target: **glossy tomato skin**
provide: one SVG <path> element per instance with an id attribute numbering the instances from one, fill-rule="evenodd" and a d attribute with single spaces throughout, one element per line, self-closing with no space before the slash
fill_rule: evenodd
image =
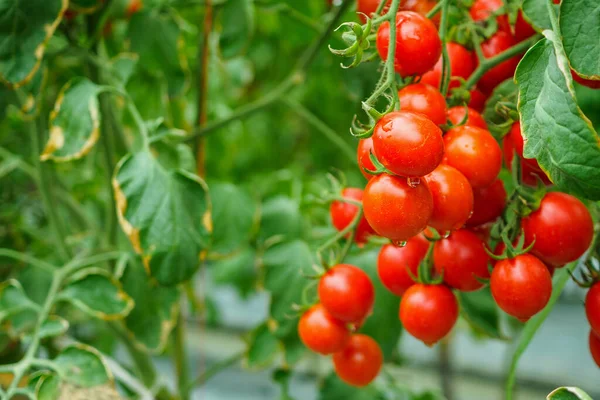
<path id="1" fill-rule="evenodd" d="M 430 12 L 436 4 L 436 0 L 402 0 L 400 6 L 400 10 L 407 11 L 412 11 L 416 12 L 421 15 L 424 16 Z M 437 13 L 431 20 L 436 26 L 439 25 L 440 19 L 440 13 Z"/>
<path id="2" fill-rule="evenodd" d="M 369 17 L 371 17 L 371 14 L 374 13 L 382 0 L 357 0 L 357 12 L 367 15 Z M 384 8 L 383 12 L 387 11 L 392 0 L 387 0 L 387 4 Z M 364 24 L 367 20 L 363 15 L 359 14 L 359 17 Z"/>
<path id="3" fill-rule="evenodd" d="M 321 304 L 317 304 L 304 313 L 300 319 L 298 327 L 298 333 L 301 340 L 307 348 L 314 352 L 326 355 L 334 353 L 341 350 L 346 344 L 350 337 L 350 331 L 343 322 L 338 320 L 331 316 Z"/>
<path id="4" fill-rule="evenodd" d="M 489 278 L 488 263 L 491 260 L 485 250 L 485 243 L 476 235 L 470 231 L 465 229 L 461 229 L 452 233 L 449 237 L 436 242 L 434 246 L 433 258 L 434 262 L 434 266 L 439 275 L 443 275 L 444 282 L 449 286 L 458 290 L 468 292 L 480 289 L 485 285 L 476 278 L 484 279 Z"/>
<path id="5" fill-rule="evenodd" d="M 446 45 L 450 62 L 451 78 L 449 88 L 454 88 L 460 86 L 460 82 L 457 78 L 467 79 L 475 69 L 475 64 L 472 53 L 464 47 L 456 43 L 450 42 Z M 442 57 L 440 57 L 432 70 L 424 74 L 421 78 L 420 83 L 428 84 L 436 88 L 440 87 L 442 72 Z"/>
<path id="6" fill-rule="evenodd" d="M 485 20 L 498 10 L 504 5 L 503 0 L 476 0 L 469 11 L 471 16 L 474 21 L 481 21 Z M 498 29 L 503 31 L 510 32 L 510 27 L 508 19 L 506 15 L 501 15 L 496 18 L 498 25 Z"/>
<path id="7" fill-rule="evenodd" d="M 493 89 L 505 80 L 513 76 L 520 58 L 519 56 L 515 56 L 490 69 L 481 78 L 478 83 L 478 88 L 485 93 L 491 93 Z M 490 58 L 501 53 L 517 43 L 511 34 L 507 32 L 499 30 L 489 39 L 482 43 L 481 48 L 485 58 Z"/>
<path id="8" fill-rule="evenodd" d="M 490 186 L 473 190 L 474 200 L 473 212 L 466 225 L 470 227 L 479 226 L 486 223 L 494 221 L 501 215 L 506 205 L 507 195 L 502 179 L 496 179 Z"/>
<path id="9" fill-rule="evenodd" d="M 362 387 L 367 385 L 375 379 L 379 372 L 383 363 L 383 354 L 380 347 L 375 340 L 368 336 L 363 334 L 354 334 L 350 339 L 344 348 L 333 355 L 333 362 L 335 371 L 340 379 L 351 386 Z"/>
<path id="10" fill-rule="evenodd" d="M 351 224 L 359 210 L 357 206 L 353 204 L 340 201 L 333 201 L 330 207 L 330 214 L 333 225 L 339 232 Z M 374 232 L 367 221 L 363 215 L 356 229 L 355 241 L 360 244 L 364 244 Z M 363 190 L 356 188 L 347 188 L 342 191 L 342 197 L 353 200 L 362 201 L 363 197 Z"/>
<path id="11" fill-rule="evenodd" d="M 536 33 L 535 29 L 524 19 L 523 14 L 521 10 L 519 10 L 516 21 L 515 26 L 515 37 L 518 42 L 525 40 L 532 36 Z"/>
<path id="12" fill-rule="evenodd" d="M 542 171 L 536 159 L 528 159 L 524 158 L 523 154 L 524 144 L 524 139 L 523 139 L 519 120 L 512 125 L 512 126 L 509 134 L 514 148 L 519 156 L 523 161 L 523 163 L 528 165 L 533 171 L 540 172 Z"/>
<path id="13" fill-rule="evenodd" d="M 400 319 L 404 327 L 411 335 L 420 340 L 430 347 L 443 338 L 451 331 L 457 320 L 458 316 L 458 304 L 455 296 L 449 288 L 443 285 L 433 285 L 415 284 L 408 289 L 401 300 L 399 314 Z"/>
<path id="14" fill-rule="evenodd" d="M 373 228 L 378 234 L 396 242 L 406 241 L 424 230 L 433 211 L 433 200 L 429 187 L 422 178 L 418 184 L 412 186 L 408 184 L 407 178 L 382 174 L 372 178 L 365 189 L 365 194 L 363 200 L 363 208 L 365 216 Z"/>
<path id="15" fill-rule="evenodd" d="M 589 88 L 594 89 L 600 89 L 600 80 L 594 80 L 586 79 L 581 77 L 572 70 L 571 69 L 571 74 L 573 79 L 578 83 Z"/>
<path id="16" fill-rule="evenodd" d="M 552 292 L 552 281 L 550 273 L 542 261 L 530 254 L 523 254 L 511 259 L 502 260 L 495 264 L 491 277 L 490 284 L 492 295 L 499 307 L 508 314 L 524 322 L 543 309 L 547 304 Z"/>
<path id="17" fill-rule="evenodd" d="M 417 83 L 408 85 L 399 91 L 400 106 L 403 111 L 407 111 L 424 114 L 433 122 L 438 125 L 443 125 L 446 121 L 446 103 L 445 99 L 436 87 L 422 83 Z"/>
<path id="18" fill-rule="evenodd" d="M 600 368 L 600 337 L 592 330 L 589 334 L 589 346 L 592 357 L 598 367 Z"/>
<path id="19" fill-rule="evenodd" d="M 378 160 L 389 170 L 395 174 L 407 177 L 418 177 L 426 175 L 434 170 L 442 160 L 444 153 L 444 142 L 441 129 L 427 117 L 422 114 L 406 111 L 396 111 L 384 115 L 375 126 L 373 136 L 373 149 Z"/>
<path id="20" fill-rule="evenodd" d="M 335 318 L 341 321 L 351 323 L 362 322 L 365 317 L 371 312 L 374 301 L 374 288 L 370 278 L 364 271 L 355 266 L 347 264 L 339 264 L 329 269 L 321 278 L 318 287 L 318 292 L 321 303 L 328 312 Z"/>
<path id="21" fill-rule="evenodd" d="M 469 107 L 463 106 L 456 106 L 448 109 L 447 114 L 447 119 L 454 125 L 458 125 L 464 120 L 466 115 L 468 114 L 468 116 L 464 124 L 464 125 L 468 126 L 472 126 L 487 130 L 488 129 L 487 124 L 480 113 L 473 109 Z"/>
<path id="22" fill-rule="evenodd" d="M 600 283 L 596 281 L 590 288 L 586 296 L 585 305 L 586 315 L 592 329 L 597 335 L 600 335 Z"/>
<path id="23" fill-rule="evenodd" d="M 538 186 L 538 177 L 546 185 L 551 185 L 552 183 L 543 171 L 532 169 L 530 165 L 526 163 L 520 157 L 522 182 L 530 186 Z M 505 163 L 508 169 L 512 171 L 512 162 L 515 150 L 512 139 L 512 135 L 508 134 L 503 138 L 503 154 Z"/>
<path id="24" fill-rule="evenodd" d="M 433 211 L 428 223 L 428 225 L 441 232 L 451 231 L 461 228 L 466 222 L 470 216 L 473 210 L 473 191 L 469 182 L 465 176 L 458 170 L 448 165 L 441 164 L 431 173 L 424 177 L 431 192 L 433 200 Z"/>
<path id="25" fill-rule="evenodd" d="M 373 146 L 373 142 L 372 138 L 369 138 L 360 140 L 357 149 L 357 157 L 359 168 L 364 177 L 369 180 L 374 176 L 365 171 L 365 169 L 373 171 L 376 169 L 370 158 L 370 154 L 373 153 L 374 154 Z"/>
<path id="26" fill-rule="evenodd" d="M 421 234 L 409 239 L 404 247 L 401 247 L 391 244 L 384 245 L 380 250 L 377 263 L 378 273 L 381 282 L 388 290 L 397 296 L 402 296 L 407 289 L 415 283 L 410 274 L 417 277 L 419 264 L 424 258 L 429 248 L 429 243 Z"/>
<path id="27" fill-rule="evenodd" d="M 440 56 L 442 49 L 436 26 L 428 19 L 412 11 L 399 11 L 396 17 L 396 51 L 394 63 L 396 71 L 403 77 L 417 75 L 421 75 L 433 68 Z M 376 44 L 379 54 L 383 60 L 387 59 L 390 37 L 390 23 L 386 21 L 380 25 L 377 33 Z"/>
<path id="28" fill-rule="evenodd" d="M 584 254 L 591 244 L 593 236 L 593 221 L 587 208 L 580 200 L 573 196 L 558 192 L 552 192 L 546 194 L 542 200 L 538 209 L 523 219 L 522 224 L 525 236 L 526 246 L 536 240 L 530 252 L 545 262 L 554 266 L 560 266 L 576 260 Z"/>
<path id="29" fill-rule="evenodd" d="M 502 152 L 498 144 L 489 131 L 479 128 L 471 126 L 459 126 L 449 130 L 444 137 L 444 141 L 446 152 L 444 156 L 444 163 L 452 166 L 460 171 L 469 181 L 473 189 L 486 187 L 492 184 L 496 179 L 500 171 L 502 164 Z"/>
<path id="30" fill-rule="evenodd" d="M 476 88 L 472 90 L 471 89 L 470 94 L 471 94 L 470 99 L 468 106 L 477 111 L 481 113 L 484 109 L 485 107 L 485 103 L 487 99 L 487 96 L 482 92 L 478 89 Z"/>

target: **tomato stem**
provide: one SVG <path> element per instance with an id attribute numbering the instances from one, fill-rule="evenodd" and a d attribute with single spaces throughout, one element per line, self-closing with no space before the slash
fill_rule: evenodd
<path id="1" fill-rule="evenodd" d="M 440 24 L 439 35 L 441 40 L 442 46 L 442 74 L 440 82 L 440 91 L 445 98 L 448 91 L 451 77 L 451 70 L 448 53 L 446 45 L 447 26 L 448 18 L 448 12 L 450 0 L 444 0 L 437 4 L 442 4 L 441 19 Z"/>

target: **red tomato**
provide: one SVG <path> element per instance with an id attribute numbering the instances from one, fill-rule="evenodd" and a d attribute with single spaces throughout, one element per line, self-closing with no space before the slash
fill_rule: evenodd
<path id="1" fill-rule="evenodd" d="M 471 95 L 470 102 L 469 100 L 468 106 L 473 109 L 479 112 L 483 112 L 483 111 L 485 107 L 485 103 L 487 99 L 486 95 L 481 92 L 481 91 L 477 89 L 473 89 L 470 93 Z"/>
<path id="2" fill-rule="evenodd" d="M 600 367 L 600 337 L 597 335 L 592 331 L 590 331 L 589 338 L 589 344 L 590 352 L 597 366 Z"/>
<path id="3" fill-rule="evenodd" d="M 366 386 L 375 379 L 379 372 L 383 363 L 383 354 L 380 347 L 375 340 L 368 336 L 363 334 L 355 334 L 350 339 L 344 349 L 333 355 L 333 360 L 335 372 L 341 380 L 350 385 L 358 387 Z"/>
<path id="4" fill-rule="evenodd" d="M 403 111 L 408 111 L 423 114 L 436 124 L 441 125 L 446 123 L 446 103 L 445 99 L 436 87 L 422 83 L 417 83 L 408 85 L 399 91 L 400 106 Z"/>
<path id="5" fill-rule="evenodd" d="M 596 281 L 590 288 L 586 296 L 585 305 L 586 315 L 592 329 L 597 335 L 600 331 L 600 283 Z"/>
<path id="6" fill-rule="evenodd" d="M 519 56 L 515 56 L 490 69 L 482 76 L 477 85 L 485 93 L 491 93 L 495 87 L 507 79 L 513 76 L 520 58 Z M 515 40 L 511 34 L 504 31 L 498 31 L 489 39 L 482 43 L 481 47 L 483 54 L 486 58 L 490 58 L 499 54 L 511 47 L 515 44 Z"/>
<path id="7" fill-rule="evenodd" d="M 373 146 L 373 142 L 372 138 L 368 138 L 359 141 L 357 152 L 357 156 L 359 168 L 364 177 L 369 180 L 374 176 L 366 172 L 365 169 L 372 171 L 376 169 L 370 158 L 371 151 L 374 155 Z"/>
<path id="8" fill-rule="evenodd" d="M 502 7 L 504 4 L 503 0 L 475 0 L 470 10 L 470 15 L 474 21 L 481 21 L 485 20 Z M 499 15 L 496 19 L 498 25 L 498 29 L 503 31 L 510 32 L 510 26 L 506 15 Z"/>
<path id="9" fill-rule="evenodd" d="M 487 130 L 488 128 L 486 123 L 480 113 L 469 107 L 463 106 L 455 106 L 448 109 L 447 114 L 447 118 L 453 125 L 457 125 L 461 123 L 464 119 L 468 111 L 468 116 L 464 124 L 464 125 L 468 126 L 472 126 L 480 128 Z"/>
<path id="10" fill-rule="evenodd" d="M 535 29 L 524 19 L 523 14 L 521 10 L 519 10 L 516 21 L 515 26 L 515 37 L 518 43 L 525 40 L 532 36 L 536 33 Z"/>
<path id="11" fill-rule="evenodd" d="M 558 192 L 552 192 L 546 194 L 542 200 L 539 209 L 523 219 L 522 224 L 527 245 L 536 240 L 530 252 L 552 266 L 559 266 L 576 260 L 584 254 L 591 244 L 593 236 L 593 223 L 590 213 L 584 204 L 574 196 Z"/>
<path id="12" fill-rule="evenodd" d="M 502 260 L 496 263 L 492 272 L 490 284 L 492 295 L 499 307 L 508 314 L 524 322 L 540 311 L 546 306 L 552 292 L 552 281 L 550 273 L 542 261 L 530 254 L 524 254 L 511 259 Z"/>
<path id="13" fill-rule="evenodd" d="M 523 161 L 523 163 L 528 165 L 532 170 L 537 172 L 542 170 L 539 165 L 536 159 L 527 159 L 523 157 L 524 141 L 522 135 L 519 120 L 512 125 L 509 135 L 510 134 L 513 146 L 519 156 Z"/>
<path id="14" fill-rule="evenodd" d="M 428 185 L 432 195 L 433 201 L 433 211 L 428 223 L 428 225 L 441 232 L 451 231 L 461 228 L 469 218 L 473 210 L 473 191 L 466 177 L 458 170 L 448 165 L 441 164 L 431 173 L 424 177 Z"/>
<path id="15" fill-rule="evenodd" d="M 472 53 L 462 46 L 452 42 L 448 42 L 446 46 L 447 48 L 450 63 L 451 77 L 454 78 L 460 78 L 467 79 L 475 69 L 475 64 Z M 420 82 L 428 84 L 436 88 L 440 87 L 442 72 L 442 58 L 441 55 L 433 69 L 422 76 Z M 449 86 L 450 88 L 454 88 L 460 86 L 460 81 L 457 79 L 452 79 Z"/>
<path id="16" fill-rule="evenodd" d="M 471 126 L 459 126 L 449 130 L 444 137 L 444 143 L 446 151 L 444 158 L 444 163 L 452 166 L 460 171 L 469 181 L 473 189 L 486 187 L 492 184 L 496 179 L 500 171 L 502 164 L 502 152 L 498 144 L 489 131 L 479 128 Z"/>
<path id="17" fill-rule="evenodd" d="M 371 312 L 374 301 L 374 288 L 370 278 L 365 272 L 358 267 L 346 264 L 339 264 L 329 269 L 321 278 L 318 287 L 318 292 L 321 303 L 325 308 L 333 317 L 342 321 L 351 323 L 360 322 Z"/>
<path id="18" fill-rule="evenodd" d="M 381 0 L 357 0 L 357 12 L 362 13 L 370 17 L 372 13 L 374 13 L 381 2 Z M 387 0 L 387 4 L 384 8 L 383 12 L 387 11 L 392 0 Z M 364 24 L 367 20 L 363 15 L 359 14 L 359 17 Z"/>
<path id="19" fill-rule="evenodd" d="M 298 327 L 298 333 L 300 338 L 306 347 L 315 352 L 326 355 L 334 353 L 341 350 L 346 344 L 350 337 L 350 332 L 343 322 L 338 320 L 331 316 L 321 304 L 317 304 L 304 313 L 300 319 Z"/>
<path id="20" fill-rule="evenodd" d="M 131 0 L 127 8 L 126 13 L 127 17 L 130 17 L 141 10 L 143 6 L 143 4 L 142 0 Z"/>
<path id="21" fill-rule="evenodd" d="M 433 211 L 433 200 L 429 187 L 423 179 L 416 185 L 409 185 L 408 179 L 396 176 L 381 174 L 372 179 L 366 187 L 363 200 L 363 208 L 365 216 L 377 233 L 396 242 L 406 241 L 424 230 Z"/>
<path id="22" fill-rule="evenodd" d="M 392 244 L 384 245 L 381 249 L 378 258 L 377 265 L 379 277 L 382 283 L 389 291 L 398 296 L 402 296 L 407 289 L 415 283 L 410 274 L 417 277 L 419 264 L 424 259 L 429 247 L 429 243 L 421 234 L 409 239 L 404 247 L 400 247 Z"/>
<path id="23" fill-rule="evenodd" d="M 451 331 L 457 320 L 458 316 L 458 304 L 456 298 L 450 289 L 443 285 L 433 285 L 415 284 L 408 289 L 401 300 L 399 314 L 400 319 L 404 327 L 411 335 L 420 340 L 430 347 L 443 338 Z"/>
<path id="24" fill-rule="evenodd" d="M 543 171 L 539 171 L 533 170 L 529 164 L 523 162 L 521 158 L 521 175 L 523 183 L 527 185 L 533 186 L 537 186 L 538 182 L 537 176 L 541 179 L 544 184 L 549 185 L 552 183 L 547 176 Z M 503 148 L 504 160 L 508 169 L 512 171 L 512 162 L 514 154 L 514 148 L 511 134 L 504 136 L 503 143 Z"/>
<path id="25" fill-rule="evenodd" d="M 576 73 L 572 70 L 571 69 L 571 74 L 573 79 L 578 83 L 589 88 L 594 89 L 600 89 L 600 80 L 596 80 L 586 79 L 581 77 Z"/>
<path id="26" fill-rule="evenodd" d="M 434 266 L 439 275 L 443 274 L 444 282 L 451 287 L 463 291 L 468 292 L 480 289 L 485 285 L 476 278 L 489 278 L 488 263 L 491 259 L 486 252 L 484 242 L 475 234 L 465 229 L 461 229 L 452 233 L 449 237 L 436 242 L 434 246 L 433 258 L 434 262 Z"/>
<path id="27" fill-rule="evenodd" d="M 403 77 L 417 75 L 421 75 L 433 68 L 441 54 L 441 44 L 436 27 L 430 20 L 412 11 L 400 11 L 396 17 L 396 50 L 394 63 L 396 71 Z M 386 21 L 380 25 L 377 34 L 376 44 L 378 52 L 383 60 L 387 59 L 390 37 L 390 23 Z"/>
<path id="28" fill-rule="evenodd" d="M 506 205 L 507 195 L 502 179 L 497 179 L 490 186 L 473 190 L 474 200 L 473 212 L 466 224 L 470 227 L 477 226 L 496 220 L 502 213 Z"/>
<path id="29" fill-rule="evenodd" d="M 400 6 L 400 10 L 407 11 L 413 11 L 425 17 L 433 8 L 436 4 L 436 0 L 402 0 Z M 437 13 L 431 20 L 436 26 L 439 25 L 440 19 L 440 13 Z"/>
<path id="30" fill-rule="evenodd" d="M 386 168 L 395 174 L 408 177 L 420 177 L 432 172 L 442 160 L 444 152 L 444 142 L 441 129 L 427 117 L 422 114 L 405 111 L 395 111 L 387 114 L 380 119 L 375 126 L 372 138 L 374 151 L 377 158 Z"/>
<path id="31" fill-rule="evenodd" d="M 359 210 L 358 206 L 341 201 L 333 201 L 330 207 L 330 214 L 333 225 L 339 231 L 341 231 L 351 224 Z M 367 242 L 369 236 L 373 235 L 375 233 L 363 215 L 357 226 L 355 237 L 355 241 L 360 244 L 363 244 Z M 363 190 L 356 188 L 347 188 L 342 191 L 342 197 L 353 200 L 362 201 L 363 197 Z"/>

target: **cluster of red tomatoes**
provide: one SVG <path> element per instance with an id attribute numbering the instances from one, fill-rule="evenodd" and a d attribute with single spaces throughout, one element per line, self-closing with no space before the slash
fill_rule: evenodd
<path id="1" fill-rule="evenodd" d="M 500 83 L 513 75 L 519 58 L 509 59 L 487 71 L 479 81 L 468 105 L 449 107 L 439 88 L 442 74 L 442 46 L 435 23 L 423 16 L 436 2 L 412 1 L 397 13 L 394 68 L 403 77 L 419 77 L 399 91 L 400 110 L 387 113 L 376 122 L 372 136 L 359 142 L 357 154 L 359 168 L 368 181 L 365 189 L 346 188 L 341 195 L 351 202 L 333 201 L 330 211 L 333 224 L 340 232 L 352 224 L 360 210 L 357 202 L 362 203 L 363 214 L 356 226 L 353 239 L 359 244 L 366 243 L 370 235 L 377 235 L 391 240 L 380 249 L 377 267 L 380 280 L 389 291 L 401 298 L 399 317 L 405 329 L 430 347 L 445 337 L 453 328 L 459 315 L 459 304 L 453 291 L 471 292 L 489 285 L 497 305 L 508 314 L 524 322 L 543 309 L 550 300 L 553 270 L 581 257 L 592 243 L 593 223 L 589 211 L 581 201 L 565 193 L 551 192 L 544 195 L 538 207 L 520 219 L 520 236 L 507 246 L 501 239 L 491 252 L 490 227 L 502 216 L 507 207 L 507 193 L 499 176 L 503 160 L 510 169 L 515 152 L 519 158 L 522 184 L 534 186 L 540 182 L 551 183 L 535 160 L 523 158 L 523 140 L 519 122 L 514 123 L 501 146 L 489 131 L 485 120 L 480 114 L 487 95 Z M 302 316 L 298 327 L 300 338 L 309 349 L 322 354 L 332 354 L 335 370 L 341 379 L 352 385 L 363 386 L 375 379 L 383 360 L 382 351 L 372 338 L 355 332 L 369 315 L 374 301 L 373 285 L 366 273 L 355 266 L 340 264 L 329 269 L 320 279 L 318 293 L 320 302 Z M 515 28 L 511 32 L 506 15 L 497 16 L 498 31 L 481 45 L 484 58 L 493 57 L 535 33 L 519 13 Z M 451 74 L 450 88 L 457 87 L 477 69 L 478 60 L 468 49 L 456 43 L 447 43 Z M 600 283 L 589 291 L 586 307 L 591 325 L 590 346 L 595 360 L 600 364 Z M 488 18 L 503 5 L 502 0 L 476 0 L 470 11 L 471 18 L 476 21 Z M 377 48 L 382 60 L 387 58 L 390 41 L 390 25 L 384 21 L 377 30 Z M 368 16 L 375 11 L 379 1 L 358 0 L 358 10 Z"/>

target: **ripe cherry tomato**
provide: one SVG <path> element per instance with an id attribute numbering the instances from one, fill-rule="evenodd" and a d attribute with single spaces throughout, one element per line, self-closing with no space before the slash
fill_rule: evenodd
<path id="1" fill-rule="evenodd" d="M 487 130 L 488 128 L 486 123 L 480 113 L 473 109 L 469 107 L 463 106 L 455 106 L 448 109 L 447 114 L 447 118 L 453 125 L 457 125 L 461 123 L 464 119 L 468 111 L 468 116 L 464 124 L 464 125 L 468 126 L 472 126 L 480 128 Z"/>
<path id="2" fill-rule="evenodd" d="M 483 112 L 487 98 L 485 94 L 479 90 L 478 89 L 474 89 L 470 91 L 471 96 L 470 100 L 468 104 L 469 107 L 479 112 Z"/>
<path id="3" fill-rule="evenodd" d="M 412 11 L 400 11 L 396 17 L 396 38 L 395 69 L 402 77 L 417 75 L 421 75 L 433 68 L 440 56 L 442 51 L 441 44 L 436 27 L 430 20 Z M 383 60 L 387 59 L 390 37 L 390 23 L 386 21 L 380 25 L 377 34 L 376 44 L 378 52 Z"/>
<path id="4" fill-rule="evenodd" d="M 341 350 L 346 344 L 350 337 L 350 332 L 344 323 L 331 316 L 321 304 L 317 304 L 304 313 L 300 319 L 298 327 L 298 331 L 300 338 L 307 348 L 315 352 L 326 355 L 334 353 Z"/>
<path id="5" fill-rule="evenodd" d="M 378 258 L 377 265 L 379 277 L 382 283 L 389 291 L 398 296 L 402 296 L 407 289 L 415 283 L 410 274 L 417 277 L 419 264 L 425 256 L 429 247 L 429 243 L 421 234 L 409 239 L 404 247 L 400 247 L 392 244 L 384 245 L 381 249 Z"/>
<path id="6" fill-rule="evenodd" d="M 458 316 L 458 304 L 456 298 L 450 289 L 443 285 L 433 285 L 415 284 L 408 289 L 401 300 L 399 314 L 400 319 L 404 327 L 411 335 L 420 340 L 430 347 L 443 338 L 451 331 L 457 320 Z"/>
<path id="7" fill-rule="evenodd" d="M 485 250 L 485 245 L 483 241 L 473 233 L 465 229 L 461 229 L 452 233 L 449 237 L 436 242 L 434 246 L 433 258 L 434 262 L 434 266 L 439 275 L 443 274 L 444 282 L 451 287 L 466 292 L 477 290 L 485 285 L 476 278 L 489 278 L 488 263 L 491 260 Z"/>
<path id="8" fill-rule="evenodd" d="M 362 14 L 369 16 L 370 18 L 372 13 L 374 13 L 377 9 L 382 0 L 357 0 L 357 12 L 362 13 L 358 16 L 364 24 L 366 22 L 366 18 Z M 391 0 L 387 0 L 387 4 L 382 12 L 386 12 L 389 7 Z"/>
<path id="9" fill-rule="evenodd" d="M 498 10 L 504 5 L 503 0 L 475 0 L 470 10 L 470 15 L 474 21 L 481 21 L 485 20 Z M 510 32 L 510 27 L 508 19 L 506 15 L 500 15 L 495 18 L 498 24 L 498 29 L 506 32 Z"/>
<path id="10" fill-rule="evenodd" d="M 537 171 L 542 171 L 536 159 L 527 159 L 523 157 L 524 140 L 522 136 L 519 120 L 512 125 L 509 135 L 510 134 L 513 146 L 519 156 L 523 161 L 523 163 L 528 165 L 532 170 Z"/>
<path id="11" fill-rule="evenodd" d="M 400 10 L 407 11 L 413 11 L 425 17 L 433 8 L 436 4 L 436 0 L 402 0 L 400 6 Z M 431 20 L 436 26 L 439 25 L 440 19 L 440 13 L 437 13 Z"/>
<path id="12" fill-rule="evenodd" d="M 471 126 L 459 126 L 449 130 L 444 137 L 444 141 L 446 152 L 444 156 L 444 163 L 452 166 L 460 171 L 469 181 L 473 189 L 486 187 L 492 184 L 496 179 L 500 171 L 502 164 L 502 152 L 498 144 L 489 131 L 479 128 Z"/>
<path id="13" fill-rule="evenodd" d="M 396 242 L 406 241 L 420 233 L 426 227 L 433 210 L 433 200 L 429 187 L 423 179 L 417 184 L 409 185 L 407 178 L 382 174 L 370 180 L 365 189 L 363 201 L 363 208 L 365 216 L 377 233 Z"/>
<path id="14" fill-rule="evenodd" d="M 338 264 L 327 271 L 321 278 L 318 287 L 318 292 L 321 303 L 330 314 L 335 318 L 342 321 L 351 323 L 360 322 L 371 312 L 374 301 L 374 288 L 370 278 L 365 272 L 358 267 L 346 264 Z"/>
<path id="15" fill-rule="evenodd" d="M 600 283 L 596 281 L 590 288 L 586 296 L 585 305 L 586 315 L 592 329 L 597 335 L 600 330 Z"/>
<path id="16" fill-rule="evenodd" d="M 375 340 L 368 336 L 363 334 L 354 334 L 350 339 L 344 348 L 339 352 L 333 355 L 334 368 L 340 379 L 350 385 L 358 387 L 366 386 L 375 379 L 379 372 L 383 363 L 383 354 L 380 347 Z"/>
<path id="17" fill-rule="evenodd" d="M 473 190 L 474 198 L 474 203 L 473 212 L 466 224 L 470 227 L 477 226 L 496 220 L 502 213 L 506 205 L 507 195 L 504 185 L 501 179 L 497 179 L 490 186 Z"/>
<path id="18" fill-rule="evenodd" d="M 515 26 L 515 37 L 518 43 L 525 40 L 532 36 L 536 33 L 535 29 L 524 19 L 523 14 L 521 10 L 519 10 L 516 21 Z"/>
<path id="19" fill-rule="evenodd" d="M 424 177 L 428 185 L 432 195 L 433 201 L 433 211 L 428 223 L 428 225 L 441 232 L 456 230 L 463 226 L 470 216 L 473 210 L 473 191 L 466 177 L 458 170 L 448 165 L 441 164 L 431 173 Z"/>
<path id="20" fill-rule="evenodd" d="M 600 367 L 600 337 L 593 332 L 595 331 L 590 331 L 589 338 L 589 344 L 590 352 L 597 366 Z"/>
<path id="21" fill-rule="evenodd" d="M 522 224 L 527 245 L 536 240 L 530 252 L 545 262 L 557 267 L 575 260 L 582 256 L 589 247 L 593 237 L 593 221 L 587 208 L 580 200 L 573 196 L 558 192 L 552 192 L 546 194 L 542 200 L 539 209 L 523 219 Z"/>
<path id="22" fill-rule="evenodd" d="M 475 69 L 475 64 L 472 53 L 464 47 L 456 43 L 448 42 L 446 46 L 450 63 L 451 77 L 467 79 Z M 422 76 L 420 82 L 428 84 L 436 88 L 440 87 L 442 72 L 442 58 L 441 55 L 433 69 Z M 452 79 L 448 88 L 454 88 L 460 86 L 460 81 L 457 79 Z"/>
<path id="23" fill-rule="evenodd" d="M 511 259 L 502 260 L 496 263 L 492 272 L 490 284 L 492 295 L 499 307 L 508 314 L 524 322 L 540 311 L 546 306 L 552 292 L 552 281 L 550 273 L 542 261 L 530 254 L 524 254 Z"/>
<path id="24" fill-rule="evenodd" d="M 445 99 L 436 87 L 422 83 L 417 83 L 408 85 L 399 91 L 400 108 L 404 111 L 409 111 L 423 114 L 436 124 L 439 125 L 446 123 L 446 103 Z"/>
<path id="25" fill-rule="evenodd" d="M 422 114 L 406 111 L 395 111 L 387 114 L 380 119 L 375 126 L 372 138 L 374 151 L 377 158 L 386 168 L 395 174 L 408 177 L 416 177 L 423 176 L 433 171 L 442 160 L 444 152 L 444 142 L 441 129 L 433 122 Z"/>
<path id="26" fill-rule="evenodd" d="M 537 186 L 538 182 L 538 178 L 541 179 L 544 184 L 548 185 L 552 184 L 547 175 L 542 171 L 537 171 L 531 168 L 529 164 L 523 162 L 523 159 L 519 159 L 521 160 L 521 174 L 523 183 L 527 185 L 533 186 Z M 514 146 L 513 144 L 512 135 L 509 134 L 504 137 L 503 142 L 503 148 L 504 160 L 508 169 L 512 171 L 512 162 L 514 154 Z"/>
<path id="27" fill-rule="evenodd" d="M 478 88 L 485 93 L 491 93 L 495 87 L 505 80 L 513 76 L 521 56 L 515 56 L 490 69 L 481 78 L 478 83 Z M 511 47 L 515 44 L 515 40 L 510 33 L 499 30 L 489 39 L 482 43 L 481 47 L 483 54 L 486 58 L 490 58 L 499 54 Z"/>
<path id="28" fill-rule="evenodd" d="M 341 231 L 351 224 L 359 210 L 358 206 L 341 201 L 333 201 L 330 207 L 330 214 L 333 225 L 339 231 Z M 369 236 L 373 235 L 375 233 L 363 215 L 359 222 L 356 230 L 355 239 L 356 243 L 363 244 L 367 242 Z M 362 201 L 363 197 L 363 190 L 356 188 L 347 188 L 342 191 L 342 197 L 353 200 Z"/>
<path id="29" fill-rule="evenodd" d="M 600 80 L 596 80 L 586 79 L 581 77 L 576 73 L 572 70 L 571 69 L 571 74 L 573 79 L 578 83 L 589 88 L 594 89 L 600 89 Z"/>
<path id="30" fill-rule="evenodd" d="M 373 146 L 373 142 L 372 138 L 368 138 L 359 141 L 357 152 L 357 156 L 359 168 L 364 177 L 369 180 L 374 176 L 366 172 L 365 169 L 373 171 L 376 169 L 370 158 L 370 153 L 374 153 Z"/>

